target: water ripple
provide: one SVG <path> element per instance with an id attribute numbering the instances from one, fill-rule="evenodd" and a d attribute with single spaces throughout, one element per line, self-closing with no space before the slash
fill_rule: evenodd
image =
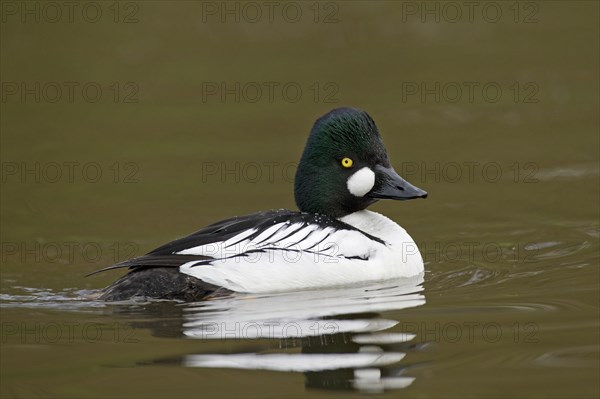
<path id="1" fill-rule="evenodd" d="M 85 290 L 80 290 L 76 288 L 67 288 L 58 292 L 43 288 L 16 286 L 12 288 L 23 293 L 11 294 L 0 294 L 0 308 L 38 308 L 75 310 L 83 310 L 87 308 L 99 308 L 108 306 L 105 302 L 88 300 L 87 297 L 95 291 Z"/>
<path id="2" fill-rule="evenodd" d="M 598 363 L 598 358 L 600 354 L 600 346 L 595 345 L 591 346 L 577 346 L 565 348 L 558 350 L 547 352 L 536 358 L 535 363 L 548 367 L 590 368 L 597 367 Z"/>

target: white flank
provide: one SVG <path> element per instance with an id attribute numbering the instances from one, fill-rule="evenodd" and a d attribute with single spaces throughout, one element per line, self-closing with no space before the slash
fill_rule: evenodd
<path id="1" fill-rule="evenodd" d="M 373 188 L 375 181 L 375 173 L 371 169 L 367 167 L 363 167 L 363 168 L 354 173 L 347 181 L 347 187 L 351 194 L 358 197 L 361 197 L 368 193 Z"/>
<path id="2" fill-rule="evenodd" d="M 192 261 L 180 266 L 180 271 L 209 283 L 224 287 L 234 291 L 255 293 L 285 291 L 332 286 L 337 286 L 415 276 L 423 271 L 423 262 L 416 244 L 403 228 L 384 216 L 367 210 L 344 216 L 340 220 L 383 240 L 383 244 L 354 230 L 336 230 L 331 227 L 321 228 L 315 225 L 304 226 L 300 224 L 282 223 L 274 225 L 250 241 L 248 231 L 226 241 L 195 247 L 178 253 L 185 254 L 207 255 L 216 258 L 208 264 L 195 266 L 199 261 Z"/>

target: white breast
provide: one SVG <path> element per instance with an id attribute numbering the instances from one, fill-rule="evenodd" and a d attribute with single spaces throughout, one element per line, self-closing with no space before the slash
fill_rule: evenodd
<path id="1" fill-rule="evenodd" d="M 351 230 L 335 230 L 330 227 L 323 228 L 315 225 L 284 224 L 272 226 L 271 237 L 265 239 L 268 235 L 262 234 L 252 240 L 245 238 L 252 234 L 245 232 L 224 242 L 184 250 L 181 254 L 203 254 L 217 258 L 208 265 L 194 266 L 198 261 L 189 262 L 179 267 L 181 272 L 234 291 L 259 293 L 345 285 L 413 276 L 423 272 L 423 262 L 417 246 L 404 229 L 383 215 L 365 210 L 344 217 L 340 220 L 382 240 L 385 244 L 369 238 L 357 231 Z"/>
<path id="2" fill-rule="evenodd" d="M 374 255 L 371 261 L 378 263 L 382 269 L 393 269 L 393 274 L 397 274 L 400 277 L 416 276 L 424 270 L 423 261 L 418 247 L 410 235 L 403 228 L 393 221 L 385 216 L 375 212 L 364 210 L 346 216 L 340 219 L 340 220 L 369 234 L 379 238 L 386 242 L 386 250 L 377 251 Z"/>

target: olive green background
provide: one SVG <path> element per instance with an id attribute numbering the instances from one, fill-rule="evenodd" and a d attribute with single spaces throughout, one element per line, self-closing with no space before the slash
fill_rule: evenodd
<path id="1" fill-rule="evenodd" d="M 497 322 L 507 333 L 515 323 L 536 325 L 535 343 L 503 339 L 497 343 L 442 340 L 407 356 L 415 382 L 406 390 L 387 392 L 385 396 L 438 397 L 598 397 L 599 105 L 599 7 L 596 1 L 495 2 L 502 12 L 496 23 L 481 13 L 488 2 L 479 2 L 470 20 L 465 7 L 457 21 L 445 2 L 295 2 L 302 15 L 297 23 L 285 19 L 277 7 L 271 23 L 262 4 L 262 19 L 205 13 L 223 3 L 186 1 L 95 2 L 103 12 L 96 23 L 85 20 L 80 2 L 71 22 L 66 14 L 54 23 L 43 12 L 43 2 L 2 2 L 1 51 L 2 108 L 0 117 L 2 172 L 1 210 L 3 326 L 72 322 L 125 323 L 142 318 L 177 318 L 175 313 L 147 316 L 140 309 L 118 316 L 109 309 L 86 311 L 37 306 L 42 292 L 71 296 L 75 290 L 103 288 L 121 274 L 116 272 L 85 278 L 84 274 L 146 251 L 222 218 L 273 208 L 294 208 L 292 175 L 313 120 L 336 106 L 355 106 L 367 110 L 379 125 L 393 164 L 414 184 L 430 192 L 427 201 L 382 202 L 371 207 L 403 225 L 421 247 L 426 263 L 424 306 L 395 313 L 391 317 L 416 323 Z M 169 365 L 138 367 L 144 361 L 196 351 L 228 351 L 233 345 L 160 337 L 140 328 L 135 345 L 105 339 L 98 342 L 38 343 L 3 330 L 1 363 L 2 397 L 307 397 L 356 396 L 349 392 L 306 389 L 301 374 L 218 369 L 191 369 Z M 11 9 L 25 5 L 40 9 L 40 23 Z M 439 10 L 437 15 L 412 14 L 413 7 Z M 413 87 L 435 90 L 433 94 L 410 94 Z M 275 87 L 271 99 L 265 89 L 257 99 L 255 88 Z M 243 9 L 244 3 L 229 2 L 227 7 Z M 102 97 L 91 101 L 98 86 Z M 472 255 L 465 249 L 475 242 Z M 501 247 L 503 256 L 492 256 Z"/>

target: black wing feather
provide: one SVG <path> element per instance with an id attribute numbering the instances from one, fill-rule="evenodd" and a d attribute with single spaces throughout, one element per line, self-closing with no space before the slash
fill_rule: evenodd
<path id="1" fill-rule="evenodd" d="M 90 274 L 91 275 L 104 271 L 122 268 L 129 268 L 137 271 L 142 268 L 165 267 L 178 267 L 188 262 L 196 260 L 204 260 L 209 261 L 214 258 L 201 255 L 182 255 L 176 253 L 189 248 L 227 240 L 249 229 L 256 229 L 256 232 L 244 239 L 253 239 L 273 225 L 284 222 L 295 223 L 302 223 L 303 225 L 316 224 L 323 228 L 332 227 L 337 230 L 341 229 L 358 231 L 373 240 L 384 243 L 384 241 L 336 219 L 323 215 L 281 209 L 260 212 L 228 219 L 212 224 L 185 237 L 173 241 L 159 247 L 140 257 L 135 258 L 101 269 Z"/>

